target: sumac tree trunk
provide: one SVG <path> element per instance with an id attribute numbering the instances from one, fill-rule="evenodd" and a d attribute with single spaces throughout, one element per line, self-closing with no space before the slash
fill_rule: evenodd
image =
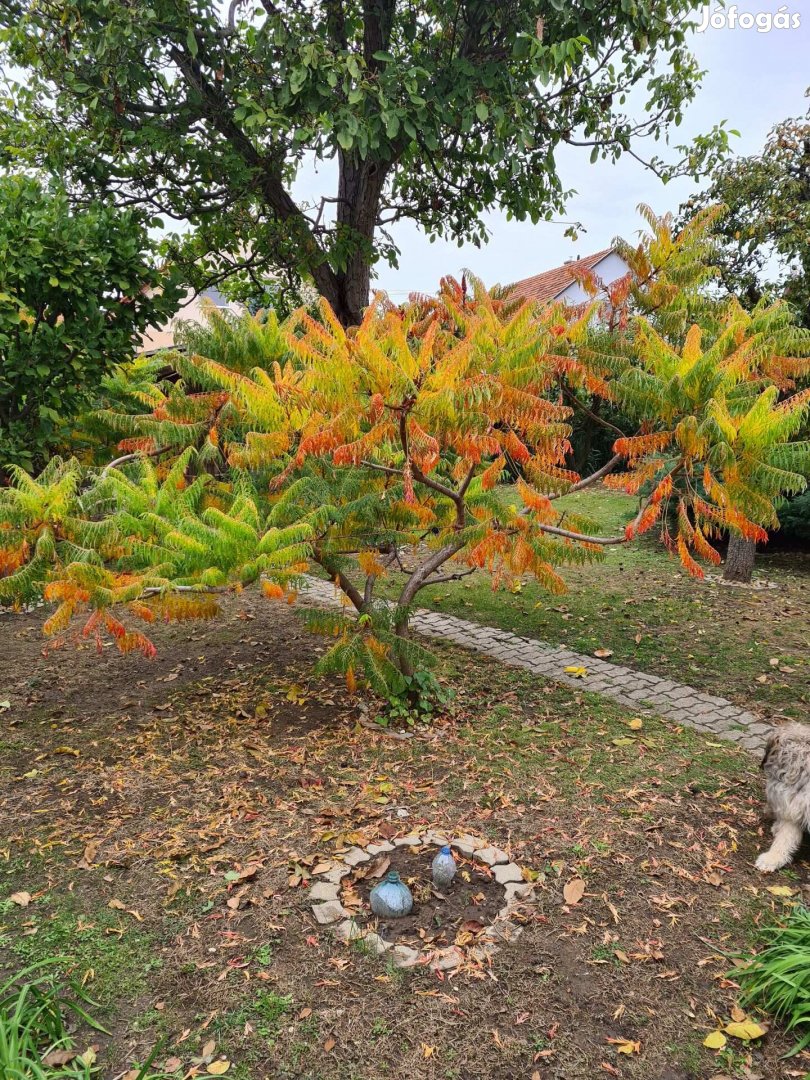
<path id="1" fill-rule="evenodd" d="M 746 583 L 750 583 L 754 567 L 756 551 L 756 542 L 735 534 L 731 534 L 727 552 L 723 577 L 725 581 Z"/>

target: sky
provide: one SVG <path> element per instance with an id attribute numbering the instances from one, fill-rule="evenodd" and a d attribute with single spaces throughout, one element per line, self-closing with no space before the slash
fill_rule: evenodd
<path id="1" fill-rule="evenodd" d="M 434 292 L 442 275 L 469 269 L 489 284 L 513 282 L 562 264 L 567 258 L 586 255 L 609 246 L 617 234 L 631 241 L 641 227 L 636 205 L 647 202 L 657 214 L 675 210 L 697 187 L 689 178 L 664 184 L 630 157 L 615 164 L 600 161 L 589 165 L 589 150 L 566 147 L 557 156 L 563 187 L 577 190 L 567 207 L 566 219 L 582 222 L 586 229 L 575 243 L 564 236 L 565 224 L 510 222 L 497 210 L 486 217 L 492 239 L 483 248 L 429 239 L 412 223 L 400 223 L 391 233 L 401 251 L 399 270 L 380 265 L 376 285 L 400 300 L 411 291 Z M 673 142 L 684 143 L 723 120 L 741 135 L 731 141 L 737 153 L 759 153 L 770 129 L 780 120 L 805 113 L 810 102 L 804 97 L 810 82 L 810 0 L 791 0 L 786 4 L 765 0 L 741 0 L 739 12 L 774 13 L 781 8 L 802 16 L 799 28 L 773 29 L 766 33 L 736 27 L 710 28 L 693 35 L 692 47 L 707 75 L 681 126 L 673 130 Z M 660 144 L 650 142 L 650 152 L 664 156 Z"/>

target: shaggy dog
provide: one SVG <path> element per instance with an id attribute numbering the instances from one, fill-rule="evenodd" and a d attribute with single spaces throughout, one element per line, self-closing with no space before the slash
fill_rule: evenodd
<path id="1" fill-rule="evenodd" d="M 772 828 L 773 841 L 769 850 L 759 855 L 755 865 L 760 872 L 770 873 L 788 865 L 801 844 L 804 830 L 810 830 L 810 726 L 795 721 L 776 728 L 768 739 L 762 765 L 766 780 L 766 795 L 768 804 L 775 818 Z"/>

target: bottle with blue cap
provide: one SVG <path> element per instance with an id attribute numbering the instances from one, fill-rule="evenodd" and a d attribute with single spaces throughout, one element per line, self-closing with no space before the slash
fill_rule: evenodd
<path id="1" fill-rule="evenodd" d="M 432 863 L 432 873 L 434 885 L 439 892 L 446 892 L 455 877 L 457 870 L 457 865 L 450 848 L 446 844 L 435 857 Z"/>
<path id="2" fill-rule="evenodd" d="M 389 871 L 383 881 L 374 887 L 370 893 L 370 902 L 372 911 L 378 918 L 400 918 L 409 915 L 413 906 L 413 897 L 409 888 L 400 878 L 397 871 Z"/>

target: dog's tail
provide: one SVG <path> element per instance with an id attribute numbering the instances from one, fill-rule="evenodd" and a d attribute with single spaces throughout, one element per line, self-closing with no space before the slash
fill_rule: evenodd
<path id="1" fill-rule="evenodd" d="M 765 770 L 769 758 L 771 754 L 776 747 L 778 740 L 778 730 L 774 730 L 768 737 L 766 743 L 764 754 L 760 766 L 761 770 Z"/>

